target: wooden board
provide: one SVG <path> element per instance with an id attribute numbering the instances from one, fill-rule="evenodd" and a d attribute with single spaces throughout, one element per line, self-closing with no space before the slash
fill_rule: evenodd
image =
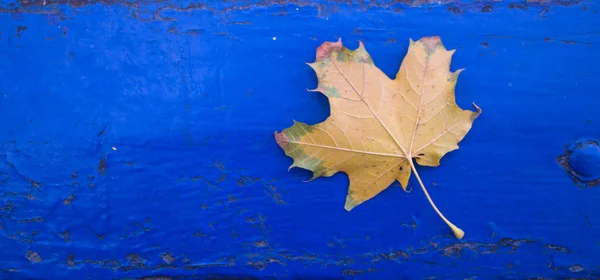
<path id="1" fill-rule="evenodd" d="M 597 1 L 485 2 L 455 1 L 368 1 L 364 2 L 302 1 L 81 1 L 24 0 L 0 3 L 0 279 L 94 279 L 159 277 L 178 279 L 221 277 L 328 279 L 355 277 L 366 279 L 397 279 L 598 278 L 600 274 L 600 149 L 594 137 L 598 137 L 600 120 L 600 5 Z M 463 109 L 475 101 L 484 111 L 458 149 L 442 158 L 440 167 L 419 169 L 431 195 L 447 217 L 467 232 L 464 240 L 457 241 L 429 205 L 415 181 L 409 182 L 415 191 L 406 194 L 397 183 L 349 213 L 343 209 L 348 183 L 345 173 L 304 183 L 312 174 L 301 169 L 286 170 L 292 162 L 277 145 L 272 133 L 290 126 L 294 120 L 315 124 L 329 115 L 328 101 L 321 93 L 305 91 L 316 86 L 315 73 L 304 63 L 313 61 L 318 45 L 341 38 L 353 50 L 361 39 L 378 67 L 393 77 L 405 54 L 410 40 L 438 34 L 447 48 L 456 50 L 450 69 L 466 68 L 458 80 L 456 98 Z"/>

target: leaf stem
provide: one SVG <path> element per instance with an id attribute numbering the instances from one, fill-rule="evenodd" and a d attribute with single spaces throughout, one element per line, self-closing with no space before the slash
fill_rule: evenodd
<path id="1" fill-rule="evenodd" d="M 445 216 L 441 213 L 432 200 L 425 187 L 417 171 L 412 159 L 409 160 L 411 167 L 411 168 L 415 175 L 424 193 L 431 205 L 443 221 L 449 226 L 456 238 L 460 240 L 464 235 L 464 231 L 459 228 L 452 223 L 444 217 Z"/>

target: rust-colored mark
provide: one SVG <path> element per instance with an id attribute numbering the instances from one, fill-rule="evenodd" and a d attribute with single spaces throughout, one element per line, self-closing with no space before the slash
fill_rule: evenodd
<path id="1" fill-rule="evenodd" d="M 581 272 L 585 270 L 585 267 L 581 265 L 577 264 L 571 266 L 567 269 L 571 272 L 575 272 L 573 273 L 580 272 Z"/>
<path id="2" fill-rule="evenodd" d="M 106 157 L 102 157 L 99 162 L 97 169 L 98 173 L 101 175 L 106 175 L 107 170 L 106 161 Z"/>
<path id="3" fill-rule="evenodd" d="M 71 267 L 75 267 L 75 258 L 73 254 L 69 253 L 68 257 L 67 255 L 67 259 L 66 262 L 67 266 Z"/>
<path id="4" fill-rule="evenodd" d="M 202 209 L 207 209 L 208 207 L 208 205 L 206 204 L 201 204 L 200 207 Z"/>
<path id="5" fill-rule="evenodd" d="M 44 222 L 44 219 L 40 217 L 34 217 L 36 218 L 31 218 L 27 219 L 17 220 L 17 223 L 31 223 Z"/>
<path id="6" fill-rule="evenodd" d="M 70 240 L 70 232 L 69 230 L 65 230 L 65 231 L 60 234 L 60 235 L 63 239 L 65 242 L 69 242 Z"/>
<path id="7" fill-rule="evenodd" d="M 493 12 L 493 6 L 489 5 L 485 5 L 485 6 L 481 8 L 481 12 L 485 13 L 489 13 Z"/>
<path id="8" fill-rule="evenodd" d="M 543 39 L 545 40 L 543 41 L 548 42 L 552 42 L 552 38 L 549 38 L 547 37 Z"/>
<path id="9" fill-rule="evenodd" d="M 232 237 L 236 239 L 238 238 L 238 235 L 236 231 L 234 229 L 232 232 Z"/>
<path id="10" fill-rule="evenodd" d="M 199 231 L 196 231 L 194 234 L 195 237 L 202 238 L 206 237 L 207 235 Z"/>
<path id="11" fill-rule="evenodd" d="M 551 250 L 558 252 L 568 253 L 570 252 L 569 249 L 563 246 L 561 246 L 550 244 L 546 244 L 545 247 Z"/>
<path id="12" fill-rule="evenodd" d="M 37 252 L 31 251 L 27 251 L 25 255 L 26 258 L 32 263 L 38 263 L 42 262 L 42 259 Z"/>
<path id="13" fill-rule="evenodd" d="M 104 135 L 109 124 L 110 123 L 106 123 L 101 130 L 97 135 L 97 136 L 101 136 Z M 62 32 L 66 35 L 66 31 Z"/>
<path id="14" fill-rule="evenodd" d="M 22 33 L 29 28 L 26 26 L 17 26 L 16 29 L 16 34 L 17 38 L 21 38 Z"/>
<path id="15" fill-rule="evenodd" d="M 146 260 L 144 258 L 137 254 L 128 254 L 126 257 L 126 258 L 129 262 L 129 266 L 123 267 L 124 270 L 138 269 L 142 269 L 147 267 L 145 263 Z"/>
<path id="16" fill-rule="evenodd" d="M 406 252 L 402 250 L 398 250 L 394 252 L 384 253 L 382 253 L 376 256 L 371 260 L 374 262 L 384 260 L 391 260 L 395 261 L 400 260 L 408 260 L 410 255 Z"/>
<path id="17" fill-rule="evenodd" d="M 483 42 L 479 43 L 482 44 L 480 45 L 486 48 L 490 47 L 489 46 L 489 43 L 487 42 Z"/>
<path id="18" fill-rule="evenodd" d="M 75 198 L 75 194 L 72 194 L 70 195 L 66 198 L 63 200 L 63 204 L 66 205 L 71 205 L 73 201 L 76 197 Z"/>
<path id="19" fill-rule="evenodd" d="M 556 159 L 559 164 L 567 173 L 576 185 L 582 188 L 594 187 L 600 184 L 600 144 L 595 140 L 583 140 L 568 144 L 565 148 L 565 154 L 557 157 Z"/>
<path id="20" fill-rule="evenodd" d="M 189 29 L 191 30 L 187 30 L 186 32 L 188 35 L 197 36 L 200 34 L 200 30 L 198 29 Z"/>
<path id="21" fill-rule="evenodd" d="M 104 262 L 103 260 L 102 267 L 105 269 L 109 269 L 116 270 L 120 268 L 121 266 L 120 262 L 117 260 L 105 260 Z"/>
<path id="22" fill-rule="evenodd" d="M 341 272 L 343 276 L 355 276 L 364 274 L 369 272 L 373 272 L 376 271 L 372 268 L 366 270 L 346 269 Z"/>
<path id="23" fill-rule="evenodd" d="M 342 258 L 338 260 L 337 264 L 341 266 L 346 266 L 355 263 L 355 260 L 350 257 L 342 257 Z"/>
<path id="24" fill-rule="evenodd" d="M 216 181 L 219 183 L 220 183 L 226 180 L 226 174 L 222 174 L 218 180 Z"/>
<path id="25" fill-rule="evenodd" d="M 443 248 L 443 256 L 456 256 L 460 257 L 461 252 L 465 249 L 469 249 L 473 251 L 475 251 L 473 245 L 469 243 L 457 243 L 455 244 L 449 245 Z"/>
<path id="26" fill-rule="evenodd" d="M 447 10 L 455 14 L 460 14 L 461 12 L 461 10 L 456 6 L 452 5 L 448 5 Z"/>
<path id="27" fill-rule="evenodd" d="M 252 266 L 259 270 L 259 271 L 264 269 L 266 266 L 264 262 L 259 262 L 261 261 L 257 262 L 250 261 L 248 262 L 247 263 L 248 266 Z"/>
<path id="28" fill-rule="evenodd" d="M 264 248 L 262 247 L 267 247 L 269 246 L 268 242 L 264 241 L 265 240 L 261 240 L 259 241 L 255 241 L 254 244 L 255 247 Z"/>
<path id="29" fill-rule="evenodd" d="M 228 200 L 230 203 L 234 202 L 238 200 L 239 199 L 230 194 L 228 194 Z"/>
<path id="30" fill-rule="evenodd" d="M 518 9 L 525 10 L 527 9 L 527 5 L 523 3 L 513 3 L 508 5 L 508 7 L 511 9 L 516 9 L 514 8 Z"/>
<path id="31" fill-rule="evenodd" d="M 176 259 L 176 258 L 172 256 L 169 252 L 166 252 L 160 255 L 160 256 L 163 261 L 167 264 L 169 265 L 173 263 Z"/>
<path id="32" fill-rule="evenodd" d="M 213 163 L 213 167 L 214 166 L 221 170 L 225 170 L 225 167 L 223 162 L 220 162 L 216 161 Z"/>
<path id="33" fill-rule="evenodd" d="M 243 187 L 244 185 L 245 187 L 248 181 L 248 179 L 244 176 L 242 176 L 237 179 L 237 183 L 238 185 Z"/>
<path id="34" fill-rule="evenodd" d="M 281 199 L 281 194 L 277 191 L 277 187 L 267 183 L 265 182 L 263 183 L 264 187 L 264 191 L 267 196 L 272 197 L 275 202 L 280 205 L 285 204 L 287 203 Z"/>
<path id="35" fill-rule="evenodd" d="M 178 33 L 178 30 L 176 26 L 174 26 L 170 27 L 167 31 L 169 33 Z"/>
<path id="36" fill-rule="evenodd" d="M 129 166 L 135 166 L 135 162 L 131 161 L 126 161 L 125 164 Z"/>
<path id="37" fill-rule="evenodd" d="M 77 177 L 78 173 L 76 170 L 71 176 L 71 177 L 74 181 Z"/>

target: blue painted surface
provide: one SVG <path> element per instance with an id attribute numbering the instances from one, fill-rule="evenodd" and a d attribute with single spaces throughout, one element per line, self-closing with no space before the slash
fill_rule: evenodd
<path id="1" fill-rule="evenodd" d="M 564 147 L 582 138 L 599 136 L 600 5 L 597 1 L 532 3 L 520 2 L 485 3 L 459 2 L 401 4 L 384 2 L 349 3 L 319 2 L 160 2 L 58 2 L 46 1 L 3 2 L 0 17 L 0 219 L 0 279 L 77 279 L 138 278 L 150 276 L 188 277 L 233 276 L 292 278 L 298 277 L 386 279 L 402 277 L 407 279 L 522 278 L 598 277 L 600 273 L 600 188 L 580 188 L 556 160 L 565 153 Z M 316 48 L 324 41 L 342 40 L 353 49 L 362 40 L 378 66 L 392 77 L 407 50 L 408 40 L 439 34 L 447 49 L 456 49 L 451 69 L 466 68 L 457 85 L 457 102 L 466 109 L 474 100 L 484 111 L 458 150 L 445 156 L 438 168 L 419 168 L 435 202 L 452 221 L 466 231 L 465 239 L 457 241 L 431 208 L 418 188 L 408 195 L 397 184 L 350 212 L 343 210 L 348 181 L 344 173 L 303 184 L 311 175 L 300 169 L 286 170 L 292 161 L 278 148 L 272 133 L 291 125 L 293 118 L 313 125 L 329 115 L 326 97 L 304 90 L 317 86 L 313 71 L 303 63 L 313 61 Z M 590 173 L 585 176 L 598 178 L 597 149 L 579 152 L 570 166 Z"/>

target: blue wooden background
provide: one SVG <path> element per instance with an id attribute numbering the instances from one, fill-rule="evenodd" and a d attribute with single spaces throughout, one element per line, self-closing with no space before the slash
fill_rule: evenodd
<path id="1" fill-rule="evenodd" d="M 175 1 L 11 0 L 0 3 L 0 279 L 116 279 L 158 276 L 181 278 L 233 277 L 406 279 L 575 278 L 600 277 L 600 185 L 600 149 L 593 137 L 598 137 L 600 120 L 600 2 L 587 0 L 482 2 L 460 1 Z M 444 157 L 439 168 L 418 168 L 434 200 L 450 220 L 465 230 L 466 237 L 458 242 L 429 205 L 413 177 L 411 194 L 395 185 L 348 213 L 343 208 L 348 182 L 345 173 L 303 184 L 311 173 L 298 169 L 287 171 L 291 161 L 276 144 L 273 133 L 291 125 L 294 119 L 312 124 L 325 120 L 329 113 L 327 99 L 319 93 L 305 91 L 316 86 L 315 73 L 304 63 L 313 61 L 318 45 L 341 38 L 352 49 L 362 40 L 378 66 L 392 77 L 406 52 L 409 40 L 438 34 L 448 49 L 456 49 L 451 69 L 466 68 L 457 83 L 457 103 L 467 109 L 475 101 L 484 111 L 458 149 Z"/>

